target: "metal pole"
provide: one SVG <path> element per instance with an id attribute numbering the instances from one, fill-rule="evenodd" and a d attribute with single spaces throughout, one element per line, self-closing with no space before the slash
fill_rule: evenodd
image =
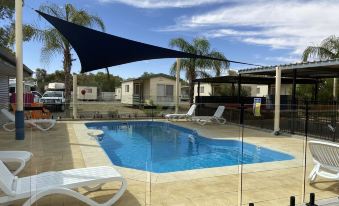
<path id="1" fill-rule="evenodd" d="M 176 100 L 175 109 L 175 113 L 178 113 L 179 109 L 179 99 L 180 95 L 179 97 L 180 93 L 180 60 L 181 59 L 177 58 L 176 71 Z"/>
<path id="2" fill-rule="evenodd" d="M 276 68 L 276 74 L 275 91 L 275 105 L 274 122 L 274 134 L 278 135 L 280 131 L 280 102 L 281 84 L 281 68 L 277 67 Z"/>
<path id="3" fill-rule="evenodd" d="M 77 119 L 78 115 L 77 114 L 77 105 L 78 107 L 77 102 L 77 76 L 75 73 L 73 76 L 73 119 Z"/>
<path id="4" fill-rule="evenodd" d="M 15 0 L 15 34 L 16 56 L 16 105 L 15 120 L 16 136 L 16 140 L 24 140 L 25 136 L 24 125 L 24 113 L 23 90 L 23 48 L 22 43 L 23 39 L 22 22 L 22 8 L 23 4 L 22 0 Z"/>

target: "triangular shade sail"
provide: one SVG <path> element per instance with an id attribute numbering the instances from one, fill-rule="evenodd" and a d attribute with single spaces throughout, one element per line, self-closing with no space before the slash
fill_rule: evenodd
<path id="1" fill-rule="evenodd" d="M 80 59 L 81 65 L 81 71 L 82 73 L 109 67 L 138 61 L 154 59 L 169 58 L 200 58 L 211 59 L 220 61 L 224 61 L 226 60 L 213 58 L 206 56 L 197 55 L 183 52 L 160 47 L 147 44 L 127 39 L 112 35 L 74 24 L 39 11 L 36 11 L 49 22 L 67 39 L 74 49 Z M 231 62 L 240 63 L 242 62 L 228 61 Z"/>

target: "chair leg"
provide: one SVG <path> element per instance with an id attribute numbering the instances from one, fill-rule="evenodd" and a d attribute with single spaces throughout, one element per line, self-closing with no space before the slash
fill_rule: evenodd
<path id="1" fill-rule="evenodd" d="M 105 184 L 101 184 L 97 185 L 93 187 L 87 186 L 82 187 L 89 192 L 91 192 L 96 191 L 101 189 L 101 187 Z"/>
<path id="2" fill-rule="evenodd" d="M 309 182 L 312 183 L 314 182 L 317 176 L 318 171 L 319 173 L 320 165 L 318 164 L 316 165 L 315 165 L 309 176 Z"/>
<path id="3" fill-rule="evenodd" d="M 8 125 L 14 125 L 14 122 L 7 122 L 9 123 L 5 123 L 3 126 L 3 129 L 6 131 L 11 132 L 15 131 L 15 128 L 11 129 L 7 128 Z"/>
<path id="4" fill-rule="evenodd" d="M 16 175 L 23 170 L 26 164 L 25 160 L 20 159 L 17 161 L 21 164 L 20 165 L 13 173 L 13 175 Z"/>

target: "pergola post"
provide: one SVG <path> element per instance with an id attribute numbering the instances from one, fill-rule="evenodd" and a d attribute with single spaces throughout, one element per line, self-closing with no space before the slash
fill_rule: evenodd
<path id="1" fill-rule="evenodd" d="M 24 117 L 23 86 L 23 48 L 22 43 L 23 39 L 22 22 L 22 8 L 23 4 L 22 0 L 15 0 L 15 34 L 16 56 L 16 103 L 15 122 L 16 136 L 16 140 L 24 140 L 25 136 L 24 125 Z"/>
<path id="2" fill-rule="evenodd" d="M 280 67 L 276 67 L 276 74 L 275 91 L 275 105 L 274 122 L 274 134 L 278 135 L 280 131 L 280 103 L 281 85 L 281 69 Z"/>
<path id="3" fill-rule="evenodd" d="M 180 96 L 179 98 L 180 92 L 180 60 L 181 59 L 177 58 L 176 71 L 176 94 L 175 109 L 175 113 L 178 113 L 179 109 L 179 100 Z"/>
<path id="4" fill-rule="evenodd" d="M 337 78 L 334 78 L 333 81 L 333 99 L 336 103 L 337 99 Z"/>
<path id="5" fill-rule="evenodd" d="M 77 114 L 77 105 L 78 107 L 77 102 L 77 76 L 75 73 L 73 76 L 73 119 L 77 119 L 78 115 Z"/>
<path id="6" fill-rule="evenodd" d="M 241 74 L 239 74 L 238 79 L 238 103 L 241 103 Z"/>
<path id="7" fill-rule="evenodd" d="M 316 80 L 316 82 L 314 86 L 314 98 L 315 104 L 317 104 L 318 96 L 318 80 Z"/>
<path id="8" fill-rule="evenodd" d="M 292 116 L 291 127 L 291 133 L 294 134 L 294 130 L 295 118 L 296 102 L 296 86 L 297 70 L 295 69 L 293 69 L 293 75 L 292 92 L 292 98 L 291 105 L 292 113 L 291 118 Z"/>

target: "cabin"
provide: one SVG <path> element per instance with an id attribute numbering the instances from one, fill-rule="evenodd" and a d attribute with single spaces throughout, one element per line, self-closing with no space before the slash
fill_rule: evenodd
<path id="1" fill-rule="evenodd" d="M 176 86 L 176 81 L 175 77 L 161 73 L 157 74 L 153 74 L 132 79 L 128 79 L 122 82 L 121 87 L 121 103 L 128 105 L 139 105 L 143 104 L 150 105 L 171 106 L 175 106 Z M 179 84 L 181 88 L 181 81 Z M 179 95 L 180 97 L 180 90 Z"/>

